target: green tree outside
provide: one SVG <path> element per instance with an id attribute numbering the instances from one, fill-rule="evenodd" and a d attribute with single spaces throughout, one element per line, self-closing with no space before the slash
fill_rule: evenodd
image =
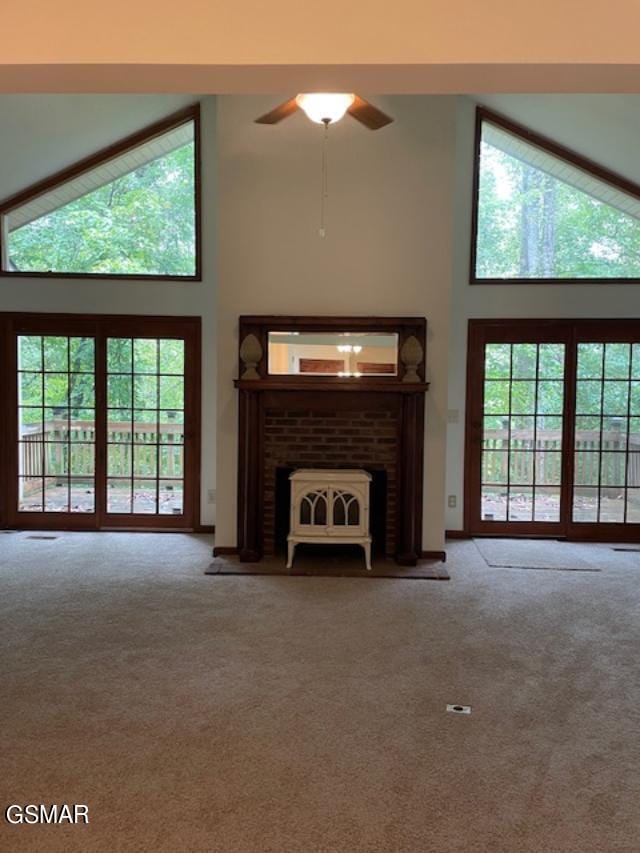
<path id="1" fill-rule="evenodd" d="M 563 279 L 598 278 L 619 279 L 640 277 L 640 221 L 633 216 L 602 202 L 483 141 L 481 146 L 476 273 L 477 278 L 552 278 Z"/>
<path id="2" fill-rule="evenodd" d="M 194 143 L 191 142 L 46 215 L 11 232 L 7 241 L 11 266 L 18 271 L 130 275 L 162 275 L 190 276 L 195 274 L 195 172 Z"/>

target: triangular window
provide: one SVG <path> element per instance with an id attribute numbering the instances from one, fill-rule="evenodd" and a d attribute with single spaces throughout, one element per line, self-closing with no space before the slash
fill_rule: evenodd
<path id="1" fill-rule="evenodd" d="M 640 187 L 557 144 L 483 109 L 478 110 L 475 234 L 472 281 L 572 281 L 640 279 Z"/>
<path id="2" fill-rule="evenodd" d="M 156 124 L 25 190 L 0 205 L 2 272 L 6 274 L 174 278 L 199 278 L 197 241 L 199 220 L 197 184 L 198 108 L 193 107 Z"/>

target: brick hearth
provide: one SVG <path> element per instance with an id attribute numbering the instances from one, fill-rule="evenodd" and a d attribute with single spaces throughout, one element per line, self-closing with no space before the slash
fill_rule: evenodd
<path id="1" fill-rule="evenodd" d="M 385 550 L 388 555 L 394 555 L 396 548 L 397 459 L 399 419 L 396 409 L 330 412 L 325 408 L 266 408 L 264 415 L 264 497 L 262 527 L 264 553 L 271 556 L 275 551 L 276 468 L 362 468 L 370 471 L 385 470 L 387 479 Z"/>

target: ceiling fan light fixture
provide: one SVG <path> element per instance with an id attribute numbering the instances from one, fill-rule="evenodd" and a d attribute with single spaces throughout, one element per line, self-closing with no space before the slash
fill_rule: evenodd
<path id="1" fill-rule="evenodd" d="M 355 100 L 355 95 L 351 93 L 303 93 L 297 95 L 295 100 L 298 105 L 305 113 L 310 120 L 320 124 L 334 123 L 342 118 Z"/>

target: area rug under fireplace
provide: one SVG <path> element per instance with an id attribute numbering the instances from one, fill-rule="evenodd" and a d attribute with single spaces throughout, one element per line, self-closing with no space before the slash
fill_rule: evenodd
<path id="1" fill-rule="evenodd" d="M 392 558 L 373 558 L 371 571 L 366 570 L 361 550 L 356 549 L 356 554 L 333 553 L 327 548 L 309 549 L 300 548 L 291 569 L 287 569 L 284 555 L 264 559 L 258 563 L 241 562 L 236 555 L 215 557 L 204 574 L 218 576 L 278 576 L 347 577 L 408 579 L 421 580 L 449 580 L 450 576 L 440 560 L 420 560 L 415 567 L 398 566 Z"/>

